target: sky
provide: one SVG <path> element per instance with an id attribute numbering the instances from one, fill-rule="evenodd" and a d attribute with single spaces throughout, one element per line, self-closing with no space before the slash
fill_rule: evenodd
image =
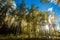
<path id="1" fill-rule="evenodd" d="M 59 10 L 60 6 L 54 3 L 53 0 L 50 2 L 45 4 L 40 2 L 40 0 L 24 0 L 27 8 L 28 6 L 30 8 L 32 4 L 33 4 L 38 7 L 39 7 L 39 10 L 42 11 L 46 10 L 49 11 L 53 11 L 55 14 L 56 15 L 59 17 L 57 20 L 57 22 L 60 22 L 60 9 Z M 19 4 L 23 1 L 21 0 L 14 0 L 16 4 L 17 5 L 21 5 Z"/>

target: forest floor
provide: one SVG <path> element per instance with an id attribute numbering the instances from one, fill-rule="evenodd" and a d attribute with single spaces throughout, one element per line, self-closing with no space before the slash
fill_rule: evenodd
<path id="1" fill-rule="evenodd" d="M 24 36 L 26 38 L 24 38 L 20 36 L 16 36 L 10 35 L 11 36 L 6 35 L 8 36 L 2 35 L 0 35 L 0 40 L 60 40 L 60 37 L 43 37 L 45 36 L 38 38 L 27 38 L 25 34 Z"/>

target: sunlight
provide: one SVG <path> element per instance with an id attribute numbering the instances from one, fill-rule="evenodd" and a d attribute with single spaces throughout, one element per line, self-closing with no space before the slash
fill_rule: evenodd
<path id="1" fill-rule="evenodd" d="M 47 24 L 45 27 L 46 30 L 49 30 L 49 26 Z"/>

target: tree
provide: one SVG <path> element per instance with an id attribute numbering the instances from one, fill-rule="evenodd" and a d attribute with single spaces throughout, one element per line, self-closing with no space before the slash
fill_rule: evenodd
<path id="1" fill-rule="evenodd" d="M 0 33 L 4 32 L 3 33 L 3 34 L 6 33 L 10 33 L 8 32 L 9 30 L 8 24 L 5 22 L 6 14 L 7 13 L 8 13 L 9 7 L 10 9 L 12 5 L 13 6 L 10 2 L 8 4 L 8 0 L 2 0 L 0 3 L 0 8 L 1 6 L 0 10 L 1 8 L 0 13 Z M 10 11 L 12 11 L 11 9 Z M 4 31 L 5 29 L 5 33 Z M 11 0 L 11 2 L 12 2 L 12 1 Z M 8 31 L 7 32 L 7 30 L 8 30 Z"/>
<path id="2" fill-rule="evenodd" d="M 40 2 L 44 3 L 48 3 L 50 1 L 46 0 L 40 0 Z"/>
<path id="3" fill-rule="evenodd" d="M 60 4 L 60 0 L 40 0 L 41 3 L 48 3 L 52 1 L 53 2 L 58 4 L 59 6 Z"/>
<path id="4" fill-rule="evenodd" d="M 22 29 L 23 25 L 21 25 L 23 20 L 25 20 L 26 15 L 25 17 L 26 10 L 26 6 L 24 0 L 22 0 L 21 5 L 20 3 L 18 10 L 17 8 L 17 13 L 16 14 L 18 17 L 19 25 L 23 35 L 24 33 L 23 29 L 24 31 L 24 29 L 23 27 Z M 13 11 L 13 13 L 14 13 L 14 12 Z"/>

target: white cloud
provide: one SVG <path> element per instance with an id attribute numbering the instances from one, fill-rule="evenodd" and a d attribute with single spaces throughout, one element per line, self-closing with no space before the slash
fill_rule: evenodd
<path id="1" fill-rule="evenodd" d="M 59 21 L 60 23 L 60 15 L 58 15 L 58 19 L 56 20 L 57 22 L 57 27 L 56 27 L 59 32 L 60 32 Z"/>
<path id="2" fill-rule="evenodd" d="M 17 8 L 15 7 L 17 7 L 15 2 L 13 0 L 13 4 L 12 8 L 15 9 Z"/>
<path id="3" fill-rule="evenodd" d="M 48 12 L 52 12 L 53 11 L 53 7 L 49 8 L 48 7 Z"/>
<path id="4" fill-rule="evenodd" d="M 50 3 L 54 2 L 54 0 L 47 0 L 51 2 Z"/>
<path id="5" fill-rule="evenodd" d="M 51 2 L 49 3 L 52 3 L 57 4 L 58 0 L 47 0 Z"/>
<path id="6" fill-rule="evenodd" d="M 57 18 L 56 22 L 60 22 L 60 15 L 58 15 L 58 20 Z"/>
<path id="7" fill-rule="evenodd" d="M 50 3 L 54 2 L 54 0 L 50 0 Z"/>
<path id="8" fill-rule="evenodd" d="M 59 23 L 56 28 L 56 31 L 57 29 L 60 33 L 60 30 Z"/>

